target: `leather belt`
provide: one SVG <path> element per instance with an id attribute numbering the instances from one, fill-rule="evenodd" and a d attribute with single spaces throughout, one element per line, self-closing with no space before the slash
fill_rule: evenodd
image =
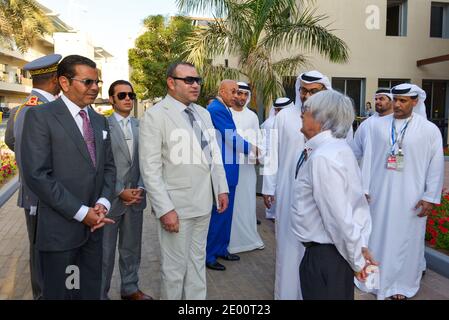
<path id="1" fill-rule="evenodd" d="M 302 242 L 303 246 L 306 248 L 312 248 L 310 247 L 321 245 L 320 243 L 314 242 Z"/>

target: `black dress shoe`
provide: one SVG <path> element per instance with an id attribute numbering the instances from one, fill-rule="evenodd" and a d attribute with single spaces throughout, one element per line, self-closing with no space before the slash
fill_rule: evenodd
<path id="1" fill-rule="evenodd" d="M 212 263 L 206 263 L 206 267 L 210 269 L 220 271 L 224 271 L 226 269 L 224 265 L 221 264 L 216 261 Z"/>
<path id="2" fill-rule="evenodd" d="M 238 255 L 232 254 L 228 254 L 228 255 L 221 257 L 223 259 L 229 261 L 236 261 L 240 260 L 240 257 Z"/>
<path id="3" fill-rule="evenodd" d="M 261 221 L 257 219 L 257 225 L 260 225 L 261 223 Z"/>

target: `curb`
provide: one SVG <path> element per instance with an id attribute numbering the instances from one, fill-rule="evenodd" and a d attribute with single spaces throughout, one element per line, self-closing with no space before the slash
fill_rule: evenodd
<path id="1" fill-rule="evenodd" d="M 17 173 L 17 175 L 2 188 L 1 187 L 0 196 L 0 207 L 4 205 L 11 197 L 17 190 L 19 187 L 19 176 Z"/>
<path id="2" fill-rule="evenodd" d="M 425 257 L 427 264 L 428 267 L 439 274 L 449 279 L 449 256 L 442 253 L 436 250 L 426 246 L 425 249 Z"/>

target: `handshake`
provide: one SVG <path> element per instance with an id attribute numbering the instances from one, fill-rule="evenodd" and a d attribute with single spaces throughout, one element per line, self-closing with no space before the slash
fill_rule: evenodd
<path id="1" fill-rule="evenodd" d="M 86 216 L 82 222 L 89 227 L 90 227 L 90 231 L 93 232 L 98 229 L 102 228 L 104 225 L 109 224 L 114 224 L 115 222 L 114 220 L 107 218 L 106 219 L 107 210 L 102 204 L 98 203 L 97 203 L 94 208 L 89 208 L 88 212 Z"/>

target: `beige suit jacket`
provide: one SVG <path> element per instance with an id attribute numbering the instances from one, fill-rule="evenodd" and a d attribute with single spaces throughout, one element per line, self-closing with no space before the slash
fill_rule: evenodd
<path id="1" fill-rule="evenodd" d="M 199 116 L 202 128 L 209 145 L 203 151 L 190 124 L 174 104 L 176 100 L 168 95 L 160 102 L 147 110 L 140 122 L 139 137 L 139 153 L 141 174 L 155 215 L 159 218 L 172 210 L 176 210 L 180 219 L 192 218 L 210 214 L 214 196 L 218 204 L 218 195 L 229 192 L 220 151 L 215 134 L 213 125 L 208 111 L 198 105 L 192 105 Z M 211 162 L 206 160 L 206 154 L 211 157 Z"/>

